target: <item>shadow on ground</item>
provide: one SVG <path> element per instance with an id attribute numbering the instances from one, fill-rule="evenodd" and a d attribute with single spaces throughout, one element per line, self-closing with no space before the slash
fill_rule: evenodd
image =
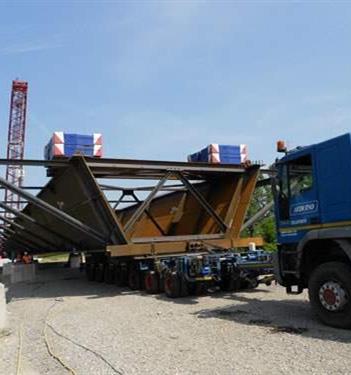
<path id="1" fill-rule="evenodd" d="M 85 272 L 78 269 L 74 269 L 64 268 L 63 265 L 58 267 L 52 267 L 37 271 L 37 273 L 35 281 L 17 283 L 13 284 L 4 282 L 7 290 L 6 297 L 8 303 L 14 300 L 18 300 L 32 298 L 47 298 L 70 297 L 81 296 L 90 299 L 112 297 L 118 295 L 137 294 L 141 292 L 133 291 L 127 288 L 118 288 L 114 285 L 109 285 L 102 283 L 92 282 L 86 281 Z"/>
<path id="2" fill-rule="evenodd" d="M 258 326 L 268 329 L 268 334 L 294 334 L 317 339 L 347 343 L 351 343 L 351 331 L 331 328 L 318 323 L 313 316 L 308 301 L 292 299 L 287 296 L 280 300 L 270 299 L 271 290 L 258 288 L 253 290 L 234 293 L 219 292 L 205 295 L 206 297 L 228 300 L 228 305 L 221 308 L 197 310 L 194 314 L 199 319 L 209 319 L 209 325 L 211 319 L 220 319 L 243 325 L 243 329 L 247 326 Z M 144 298 L 153 298 L 170 303 L 180 305 L 192 305 L 201 304 L 201 296 L 191 296 L 183 298 L 171 299 L 162 294 L 152 296 L 140 291 L 132 291 L 127 288 L 119 288 L 114 285 L 109 285 L 102 283 L 90 282 L 85 279 L 85 273 L 75 269 L 62 268 L 43 269 L 38 271 L 36 281 L 28 283 L 8 284 L 6 296 L 8 302 L 31 298 L 51 298 L 80 296 L 89 299 L 107 298 L 122 295 L 138 295 Z"/>
<path id="3" fill-rule="evenodd" d="M 306 301 L 286 299 L 279 300 L 265 299 L 258 299 L 253 295 L 248 297 L 246 291 L 244 295 L 240 292 L 223 297 L 236 303 L 231 304 L 223 308 L 198 310 L 195 314 L 199 319 L 220 319 L 241 324 L 244 326 L 256 326 L 263 327 L 268 329 L 268 334 L 274 334 L 283 333 L 324 340 L 347 343 L 351 343 L 351 331 L 329 327 L 319 323 L 313 315 L 308 302 Z"/>

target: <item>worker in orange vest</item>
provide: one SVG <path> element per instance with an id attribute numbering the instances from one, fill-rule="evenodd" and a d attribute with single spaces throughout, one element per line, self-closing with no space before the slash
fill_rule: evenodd
<path id="1" fill-rule="evenodd" d="M 25 264 L 29 264 L 32 263 L 32 259 L 31 255 L 28 254 L 28 252 L 24 252 L 24 254 L 22 258 L 22 262 Z"/>

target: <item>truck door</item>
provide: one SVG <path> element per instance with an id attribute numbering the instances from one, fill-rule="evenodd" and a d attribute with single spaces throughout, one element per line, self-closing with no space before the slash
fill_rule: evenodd
<path id="1" fill-rule="evenodd" d="M 284 227 L 311 224 L 318 222 L 319 214 L 319 208 L 317 196 L 316 183 L 313 171 L 313 161 L 311 153 L 306 153 L 288 161 L 281 166 L 280 177 L 279 210 L 280 226 Z"/>
<path id="2" fill-rule="evenodd" d="M 317 198 L 317 191 L 315 187 L 313 168 L 312 155 L 309 153 L 290 162 L 288 166 L 289 170 L 289 182 L 290 204 L 289 213 L 291 225 L 295 225 L 312 224 L 318 222 L 318 216 L 319 206 Z"/>

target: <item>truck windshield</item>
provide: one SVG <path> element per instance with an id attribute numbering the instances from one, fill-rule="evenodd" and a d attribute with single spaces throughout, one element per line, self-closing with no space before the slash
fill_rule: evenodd
<path id="1" fill-rule="evenodd" d="M 312 187 L 313 183 L 312 164 L 312 160 L 311 155 L 306 155 L 295 160 L 289 164 L 289 178 L 290 192 L 290 196 L 295 196 L 299 195 L 308 190 Z"/>

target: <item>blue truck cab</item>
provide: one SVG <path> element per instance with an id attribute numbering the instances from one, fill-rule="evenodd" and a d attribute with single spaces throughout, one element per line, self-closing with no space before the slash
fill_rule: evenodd
<path id="1" fill-rule="evenodd" d="M 276 276 L 279 283 L 286 287 L 288 293 L 300 293 L 307 287 L 312 308 L 322 322 L 333 326 L 347 328 L 351 327 L 351 134 L 344 135 L 316 144 L 305 147 L 300 147 L 288 152 L 275 163 L 276 176 L 273 185 L 278 244 L 276 267 Z"/>

